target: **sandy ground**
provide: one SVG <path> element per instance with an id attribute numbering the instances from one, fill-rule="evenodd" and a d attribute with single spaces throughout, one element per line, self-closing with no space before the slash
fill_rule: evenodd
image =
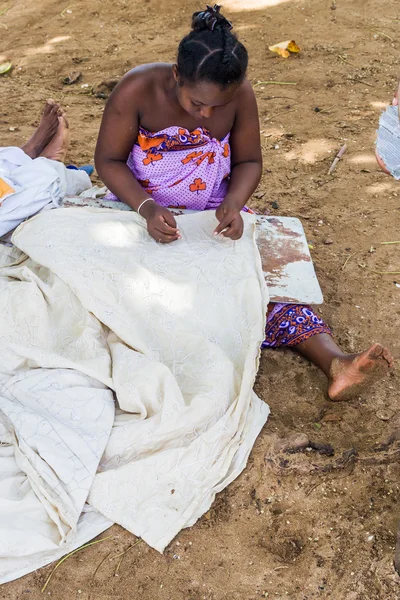
<path id="1" fill-rule="evenodd" d="M 276 599 L 393 600 L 400 597 L 399 579 L 392 568 L 396 530 L 400 518 L 399 495 L 400 472 L 398 448 L 394 445 L 386 452 L 374 452 L 375 445 L 399 426 L 398 366 L 387 380 L 352 402 L 338 405 L 327 401 L 325 376 L 292 353 L 268 351 L 263 356 L 255 391 L 271 405 L 272 415 L 257 442 L 244 474 L 218 496 L 211 510 L 193 528 L 183 531 L 162 556 L 141 542 L 116 560 L 112 557 L 129 548 L 136 538 L 115 525 L 110 531 L 111 539 L 74 555 L 58 569 L 44 594 L 40 592 L 51 566 L 0 588 L 0 599 L 115 600 L 237 600 Z M 245 0 L 226 0 L 226 8 L 251 55 L 250 78 L 253 83 L 268 81 L 294 82 L 298 85 L 257 85 L 265 161 L 263 179 L 252 205 L 270 213 L 302 217 L 326 300 L 321 312 L 334 329 L 336 338 L 347 351 L 358 351 L 374 340 L 385 342 L 399 359 L 399 275 L 382 275 L 374 271 L 400 271 L 400 246 L 381 246 L 381 242 L 399 240 L 400 185 L 377 170 L 373 155 L 373 141 L 379 113 L 392 96 L 399 74 L 399 0 Z M 1 60 L 11 59 L 15 67 L 11 75 L 0 77 L 0 128 L 2 145 L 20 144 L 30 133 L 45 99 L 52 96 L 67 107 L 73 140 L 68 161 L 81 164 L 91 162 L 104 102 L 90 94 L 90 88 L 108 77 L 119 76 L 138 63 L 173 59 L 178 41 L 187 32 L 190 14 L 201 5 L 191 0 L 68 0 L 4 0 L 0 5 Z M 312 441 L 333 445 L 335 456 L 320 455 L 317 451 L 280 455 L 273 446 L 277 439 L 304 432 Z M 290 38 L 295 39 L 302 49 L 301 56 L 283 60 L 268 52 L 268 45 Z M 349 149 L 333 177 L 326 175 L 335 153 L 347 141 Z M 63 86 L 62 78 L 76 70 L 83 72 L 78 84 Z"/>

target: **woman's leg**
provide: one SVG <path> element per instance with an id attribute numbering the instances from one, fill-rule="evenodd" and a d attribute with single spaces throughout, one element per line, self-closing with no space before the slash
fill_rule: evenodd
<path id="1" fill-rule="evenodd" d="M 296 351 L 315 364 L 323 371 L 328 378 L 329 382 L 328 394 L 331 400 L 345 400 L 360 393 L 385 375 L 393 365 L 393 359 L 388 350 L 379 344 L 375 343 L 367 350 L 358 354 L 344 354 L 329 334 L 318 334 L 293 347 Z"/>
<path id="2" fill-rule="evenodd" d="M 269 312 L 266 329 L 266 337 L 263 346 L 272 348 L 287 347 L 294 349 L 321 369 L 329 380 L 328 396 L 333 400 L 344 400 L 359 393 L 378 379 L 384 376 L 393 364 L 393 359 L 388 351 L 379 344 L 374 344 L 365 352 L 358 354 L 345 354 L 337 345 L 333 339 L 330 329 L 326 325 L 308 306 L 281 304 L 271 304 L 269 308 Z"/>

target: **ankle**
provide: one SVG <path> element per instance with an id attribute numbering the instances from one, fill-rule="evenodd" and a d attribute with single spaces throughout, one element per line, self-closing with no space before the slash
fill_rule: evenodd
<path id="1" fill-rule="evenodd" d="M 21 150 L 28 156 L 33 159 L 38 158 L 39 154 L 38 150 L 35 145 L 30 142 L 25 143 L 22 147 L 21 145 Z"/>

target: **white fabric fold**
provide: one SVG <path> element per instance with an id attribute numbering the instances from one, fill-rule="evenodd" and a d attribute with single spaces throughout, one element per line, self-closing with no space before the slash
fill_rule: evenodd
<path id="1" fill-rule="evenodd" d="M 267 419 L 269 408 L 253 392 L 265 322 L 268 298 L 254 236 L 255 218 L 246 213 L 243 239 L 235 242 L 211 235 L 216 223 L 215 214 L 208 212 L 177 217 L 183 240 L 162 246 L 149 237 L 143 220 L 134 213 L 95 209 L 69 208 L 40 214 L 18 228 L 12 242 L 28 256 L 0 269 L 0 300 L 4 322 L 1 326 L 0 370 L 0 410 L 3 417 L 0 439 L 0 478 L 6 478 L 9 497 L 0 490 L 0 512 L 13 527 L 13 486 L 24 486 L 23 512 L 31 535 L 24 549 L 27 564 L 12 562 L 21 543 L 13 544 L 8 529 L 0 524 L 0 582 L 22 572 L 65 545 L 70 547 L 75 535 L 83 542 L 97 533 L 101 523 L 117 522 L 161 552 L 181 529 L 191 525 L 208 510 L 217 492 L 230 483 L 244 468 L 253 443 Z M 86 499 L 99 514 L 87 528 L 79 517 Z M 113 393 L 118 403 L 113 418 Z M 30 518 L 30 510 L 41 517 Z"/>
<path id="2" fill-rule="evenodd" d="M 0 237 L 4 236 L 14 229 L 23 221 L 45 209 L 57 208 L 61 206 L 66 195 L 74 196 L 92 187 L 88 174 L 81 170 L 67 169 L 63 163 L 43 157 L 33 159 L 20 148 L 16 147 L 0 147 L 0 185 L 2 180 L 10 187 L 8 192 L 0 196 Z"/>

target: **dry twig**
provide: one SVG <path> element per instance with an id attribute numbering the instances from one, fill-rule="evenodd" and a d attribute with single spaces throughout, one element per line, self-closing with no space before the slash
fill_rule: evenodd
<path id="1" fill-rule="evenodd" d="M 332 175 L 336 168 L 340 160 L 343 156 L 347 150 L 347 144 L 345 143 L 341 148 L 335 158 L 331 165 L 331 166 L 328 172 L 328 175 Z"/>
<path id="2" fill-rule="evenodd" d="M 257 87 L 261 85 L 297 85 L 297 82 L 289 82 L 271 81 L 258 81 L 253 87 L 253 88 Z"/>

